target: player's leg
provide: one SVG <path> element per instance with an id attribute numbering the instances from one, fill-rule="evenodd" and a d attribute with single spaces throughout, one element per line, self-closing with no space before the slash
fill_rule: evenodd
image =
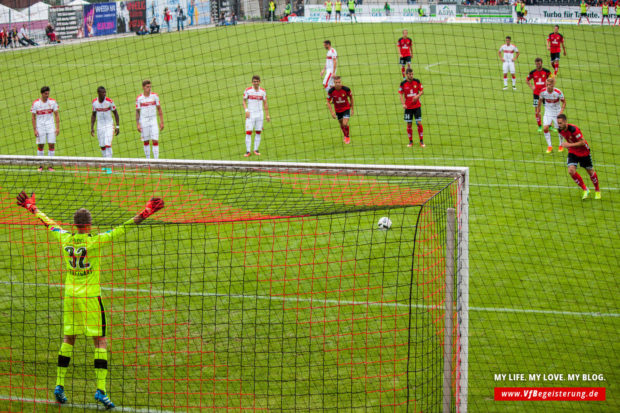
<path id="1" fill-rule="evenodd" d="M 149 144 L 151 137 L 152 132 L 151 129 L 152 129 L 150 125 L 141 125 L 142 129 L 141 134 L 141 139 L 143 143 L 144 154 L 145 154 L 146 159 L 150 159 L 150 144 Z"/>
<path id="2" fill-rule="evenodd" d="M 545 110 L 545 113 L 543 117 L 543 130 L 545 139 L 547 143 L 547 153 L 551 153 L 552 151 L 552 146 L 550 130 L 550 126 L 553 121 L 553 116 L 548 116 L 547 112 Z"/>
<path id="3" fill-rule="evenodd" d="M 534 94 L 533 97 L 533 106 L 535 110 L 535 117 L 537 124 L 538 128 L 538 132 L 542 132 L 542 119 L 539 112 L 536 110 L 538 106 L 539 99 L 539 95 Z"/>
<path id="4" fill-rule="evenodd" d="M 508 76 L 509 66 L 508 62 L 503 62 L 503 80 L 504 88 L 502 89 L 507 90 L 508 88 Z"/>
<path id="5" fill-rule="evenodd" d="M 107 152 L 105 139 L 105 135 L 103 130 L 97 129 L 97 137 L 99 146 L 102 153 L 102 157 L 107 157 Z"/>
<path id="6" fill-rule="evenodd" d="M 253 124 L 252 119 L 248 118 L 246 118 L 245 131 L 245 138 L 246 150 L 245 157 L 249 157 L 251 154 L 251 148 L 252 136 Z"/>
<path id="7" fill-rule="evenodd" d="M 345 144 L 349 144 L 350 142 L 350 138 L 349 131 L 350 133 L 349 124 L 350 110 L 348 110 L 340 114 L 338 114 L 339 122 L 344 136 L 343 140 Z"/>
<path id="8" fill-rule="evenodd" d="M 75 335 L 65 335 L 59 351 L 57 362 L 57 375 L 56 386 L 54 391 L 54 395 L 57 402 L 63 404 L 67 402 L 67 398 L 65 394 L 65 378 L 72 355 L 75 342 Z"/>
<path id="9" fill-rule="evenodd" d="M 406 123 L 406 127 L 408 139 L 408 147 L 412 147 L 413 145 L 413 129 L 412 125 L 413 121 L 413 117 L 414 117 L 412 109 L 405 109 L 404 116 L 404 120 Z"/>
<path id="10" fill-rule="evenodd" d="M 105 137 L 105 141 L 104 142 L 106 149 L 106 157 L 111 158 L 112 158 L 112 143 L 114 135 L 114 131 L 115 132 L 113 128 L 109 128 L 109 129 Z"/>
<path id="11" fill-rule="evenodd" d="M 599 183 L 598 177 L 595 170 L 594 171 L 591 155 L 589 155 L 580 158 L 579 161 L 580 166 L 586 169 L 595 188 L 595 199 L 601 199 Z"/>
<path id="12" fill-rule="evenodd" d="M 254 150 L 254 154 L 258 156 L 260 156 L 259 148 L 261 141 L 262 132 L 263 126 L 263 119 L 261 118 L 257 118 L 253 120 L 253 126 L 255 131 Z"/>
<path id="13" fill-rule="evenodd" d="M 159 159 L 159 153 L 160 149 L 159 144 L 159 128 L 157 124 L 153 124 L 151 131 L 151 135 L 150 138 L 152 142 L 152 148 L 153 158 L 155 159 Z"/>
<path id="14" fill-rule="evenodd" d="M 100 296 L 98 297 L 91 297 L 85 298 L 86 302 L 86 310 L 84 334 L 88 337 L 92 337 L 94 344 L 94 366 L 96 381 L 96 387 L 95 400 L 103 404 L 108 409 L 115 407 L 106 394 L 106 382 L 108 370 L 107 355 L 107 322 L 105 309 Z"/>
<path id="15" fill-rule="evenodd" d="M 511 73 L 512 80 L 512 84 L 513 90 L 516 90 L 516 75 L 515 64 L 514 62 L 510 62 L 509 68 Z"/>
<path id="16" fill-rule="evenodd" d="M 45 153 L 44 152 L 45 140 L 45 136 L 41 133 L 40 132 L 38 137 L 36 137 L 37 149 L 37 156 L 40 157 L 44 157 Z M 43 168 L 44 167 L 40 166 L 39 165 L 38 172 L 42 172 Z"/>
<path id="17" fill-rule="evenodd" d="M 423 139 L 424 133 L 423 135 L 422 115 L 421 111 L 421 107 L 419 108 L 414 109 L 414 117 L 417 128 L 420 144 L 421 147 L 425 147 L 425 145 Z"/>
<path id="18" fill-rule="evenodd" d="M 399 62 L 401 66 L 401 72 L 403 79 L 405 78 L 406 62 L 404 58 L 402 56 L 399 61 Z"/>
<path id="19" fill-rule="evenodd" d="M 571 177 L 577 185 L 581 188 L 582 192 L 582 199 L 586 199 L 589 193 L 589 191 L 586 186 L 581 176 L 576 170 L 577 165 L 579 162 L 579 158 L 573 154 L 569 153 L 567 160 L 568 172 Z"/>
<path id="20" fill-rule="evenodd" d="M 55 146 L 56 138 L 55 131 L 52 130 L 52 131 L 47 134 L 48 150 L 48 157 L 54 157 L 55 155 Z M 51 165 L 48 167 L 48 171 L 52 172 L 55 170 L 54 169 Z"/>

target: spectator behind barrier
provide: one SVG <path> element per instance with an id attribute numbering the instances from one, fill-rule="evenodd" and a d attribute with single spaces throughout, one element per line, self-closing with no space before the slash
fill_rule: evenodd
<path id="1" fill-rule="evenodd" d="M 58 40 L 56 34 L 54 33 L 54 29 L 51 23 L 46 26 L 45 31 L 46 35 L 51 43 L 60 43 L 60 40 Z"/>
<path id="2" fill-rule="evenodd" d="M 27 34 L 26 28 L 26 24 L 24 24 L 22 28 L 20 30 L 18 34 L 18 37 L 19 43 L 25 46 L 31 45 L 33 46 L 37 46 L 37 43 L 32 40 Z"/>
<path id="3" fill-rule="evenodd" d="M 160 29 L 160 25 L 158 25 L 155 17 L 154 16 L 149 26 L 150 28 L 150 34 L 159 33 Z"/>
<path id="4" fill-rule="evenodd" d="M 141 35 L 145 35 L 149 34 L 149 33 L 145 25 L 144 24 L 140 26 L 140 27 L 136 33 L 136 35 L 140 36 Z"/>

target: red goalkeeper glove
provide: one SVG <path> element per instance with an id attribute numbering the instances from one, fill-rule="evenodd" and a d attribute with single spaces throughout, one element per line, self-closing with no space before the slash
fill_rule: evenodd
<path id="1" fill-rule="evenodd" d="M 144 210 L 139 214 L 144 220 L 156 212 L 164 208 L 164 202 L 161 198 L 153 197 L 147 203 Z"/>
<path id="2" fill-rule="evenodd" d="M 34 192 L 32 193 L 30 197 L 28 197 L 26 193 L 23 191 L 18 194 L 17 199 L 17 205 L 18 205 L 26 209 L 30 212 L 34 214 L 35 213 L 37 208 L 35 202 L 35 196 Z"/>

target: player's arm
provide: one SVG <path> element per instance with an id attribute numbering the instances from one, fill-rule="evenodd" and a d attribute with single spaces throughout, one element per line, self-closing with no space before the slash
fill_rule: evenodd
<path id="1" fill-rule="evenodd" d="M 337 56 L 334 56 L 333 59 L 333 74 L 335 75 L 336 73 L 338 60 Z"/>
<path id="2" fill-rule="evenodd" d="M 244 93 L 243 101 L 243 105 L 245 113 L 245 117 L 247 120 L 250 116 L 249 110 L 247 104 L 247 100 L 248 100 L 246 95 Z"/>
<path id="3" fill-rule="evenodd" d="M 37 128 L 36 121 L 36 114 L 34 113 L 32 113 L 32 123 L 35 137 L 38 137 L 39 135 Z"/>
<path id="4" fill-rule="evenodd" d="M 538 116 L 541 112 L 541 110 L 543 103 L 544 99 L 543 98 L 539 98 L 537 107 L 536 108 L 536 113 Z"/>
<path id="5" fill-rule="evenodd" d="M 562 38 L 561 44 L 563 51 L 563 53 L 566 57 L 567 53 L 566 55 L 566 49 L 565 45 L 564 38 Z"/>
<path id="6" fill-rule="evenodd" d="M 115 128 L 115 135 L 118 135 L 120 132 L 120 123 L 118 111 L 115 109 L 114 108 L 113 113 L 115 120 L 116 125 Z"/>
<path id="7" fill-rule="evenodd" d="M 101 242 L 108 242 L 124 234 L 128 226 L 140 224 L 150 216 L 164 207 L 164 201 L 160 198 L 153 197 L 148 201 L 143 211 L 142 211 L 131 219 L 116 227 L 111 230 L 98 235 Z"/>
<path id="8" fill-rule="evenodd" d="M 533 83 L 531 83 L 532 79 L 531 75 L 528 75 L 526 78 L 526 82 L 529 88 L 533 91 L 535 91 L 535 87 Z"/>
<path id="9" fill-rule="evenodd" d="M 352 93 L 349 95 L 350 99 L 350 115 L 353 116 L 354 110 L 354 99 Z"/>
<path id="10" fill-rule="evenodd" d="M 92 111 L 91 120 L 91 136 L 95 137 L 94 131 L 94 127 L 96 120 L 96 112 L 94 111 Z"/>
<path id="11" fill-rule="evenodd" d="M 515 63 L 520 55 L 520 52 L 517 48 L 516 50 L 516 54 L 514 58 Z"/>
<path id="12" fill-rule="evenodd" d="M 502 62 L 503 60 L 504 62 L 504 58 L 502 56 L 502 51 L 501 49 L 498 51 L 498 55 Z"/>
<path id="13" fill-rule="evenodd" d="M 549 36 L 546 40 L 547 49 L 550 51 L 551 47 L 551 42 Z"/>
<path id="14" fill-rule="evenodd" d="M 332 107 L 330 98 L 327 98 L 326 103 L 328 110 L 329 110 L 332 117 L 332 118 L 336 119 L 337 117 Z"/>
<path id="15" fill-rule="evenodd" d="M 403 93 L 399 92 L 399 97 L 403 108 L 406 109 L 406 104 L 405 99 L 403 95 Z"/>
<path id="16" fill-rule="evenodd" d="M 60 123 L 59 116 L 59 111 L 57 110 L 54 111 L 55 127 L 55 135 L 58 136 L 59 134 L 59 127 Z"/>
<path id="17" fill-rule="evenodd" d="M 267 122 L 270 122 L 270 117 L 269 113 L 267 100 L 266 97 L 265 98 L 263 101 L 263 107 L 266 117 Z"/>
<path id="18" fill-rule="evenodd" d="M 142 132 L 142 130 L 140 122 L 140 110 L 138 107 L 136 110 L 136 123 L 138 132 Z"/>
<path id="19" fill-rule="evenodd" d="M 60 235 L 63 233 L 66 233 L 57 223 L 48 217 L 41 211 L 36 207 L 34 191 L 29 197 L 23 190 L 17 196 L 17 205 L 24 208 L 34 215 L 50 230 L 54 233 Z"/>
<path id="20" fill-rule="evenodd" d="M 160 130 L 162 130 L 164 129 L 164 125 L 163 112 L 160 104 L 159 104 L 155 107 L 157 107 L 157 110 L 160 122 Z"/>
<path id="21" fill-rule="evenodd" d="M 559 98 L 561 99 L 562 104 L 561 109 L 559 113 L 559 114 L 563 114 L 566 107 L 566 101 L 564 97 Z"/>
<path id="22" fill-rule="evenodd" d="M 578 147 L 585 146 L 585 141 L 582 139 L 581 139 L 576 142 L 572 143 L 566 142 L 568 141 L 564 140 L 563 139 L 562 146 L 566 148 L 574 147 Z"/>

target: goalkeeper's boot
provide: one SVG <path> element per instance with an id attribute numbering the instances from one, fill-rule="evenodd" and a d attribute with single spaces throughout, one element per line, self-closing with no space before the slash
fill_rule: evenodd
<path id="1" fill-rule="evenodd" d="M 58 384 L 55 388 L 54 393 L 55 398 L 58 403 L 63 404 L 67 403 L 67 398 L 64 391 L 64 387 L 59 385 Z"/>
<path id="2" fill-rule="evenodd" d="M 99 389 L 98 388 L 95 394 L 95 400 L 98 402 L 102 403 L 106 409 L 107 410 L 115 408 L 114 404 L 109 398 L 106 394 L 106 393 Z"/>
<path id="3" fill-rule="evenodd" d="M 542 132 L 543 132 L 543 127 L 541 126 L 539 126 L 537 130 L 539 133 Z"/>
<path id="4" fill-rule="evenodd" d="M 582 200 L 586 200 L 587 199 L 590 192 L 589 189 L 587 189 L 582 192 Z"/>
<path id="5" fill-rule="evenodd" d="M 596 200 L 600 200 L 601 198 L 601 192 L 599 191 L 595 191 L 595 198 Z"/>

